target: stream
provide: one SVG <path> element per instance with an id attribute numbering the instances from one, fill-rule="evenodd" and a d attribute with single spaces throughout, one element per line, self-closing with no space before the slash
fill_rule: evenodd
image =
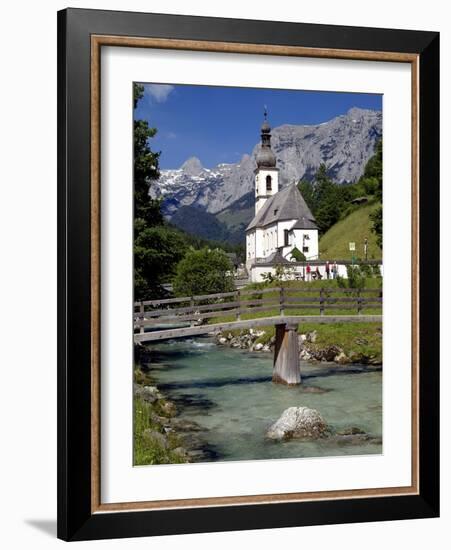
<path id="1" fill-rule="evenodd" d="M 382 437 L 382 369 L 360 365 L 343 366 L 330 363 L 311 364 L 301 361 L 302 385 L 293 387 L 272 384 L 272 353 L 251 352 L 219 346 L 209 337 L 175 340 L 146 346 L 151 352 L 150 372 L 161 392 L 177 406 L 178 418 L 196 422 L 203 430 L 192 434 L 193 443 L 204 450 L 198 460 L 218 461 L 376 454 L 382 453 L 381 442 L 343 442 L 335 438 L 312 441 L 295 440 L 280 442 L 269 441 L 265 437 L 265 430 L 290 406 L 302 406 L 317 409 L 335 432 L 355 426 L 378 438 Z"/>

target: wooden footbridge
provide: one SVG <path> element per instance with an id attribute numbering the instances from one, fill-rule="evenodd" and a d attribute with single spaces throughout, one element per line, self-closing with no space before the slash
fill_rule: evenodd
<path id="1" fill-rule="evenodd" d="M 286 384 L 299 384 L 301 380 L 299 362 L 299 341 L 297 332 L 299 324 L 306 323 L 382 322 L 382 289 L 311 288 L 288 286 L 253 290 L 237 290 L 232 292 L 137 302 L 134 309 L 134 343 L 156 341 L 263 326 L 274 325 L 276 329 L 273 381 Z"/>

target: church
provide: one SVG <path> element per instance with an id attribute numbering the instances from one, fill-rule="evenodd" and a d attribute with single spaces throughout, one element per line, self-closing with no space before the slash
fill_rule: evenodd
<path id="1" fill-rule="evenodd" d="M 255 184 L 255 216 L 246 229 L 246 266 L 251 282 L 260 282 L 264 273 L 274 273 L 276 266 L 282 264 L 293 267 L 294 271 L 303 269 L 293 264 L 305 256 L 305 261 L 318 260 L 318 228 L 314 218 L 295 182 L 279 191 L 279 171 L 274 153 L 271 148 L 271 129 L 267 120 L 267 114 L 265 109 L 264 121 L 261 127 L 261 146 L 256 157 Z"/>

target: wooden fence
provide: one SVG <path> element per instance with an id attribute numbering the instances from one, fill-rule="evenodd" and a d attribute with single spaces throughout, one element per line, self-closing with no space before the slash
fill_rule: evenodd
<path id="1" fill-rule="evenodd" d="M 136 302 L 134 312 L 134 331 L 144 332 L 145 328 L 157 329 L 161 326 L 187 324 L 194 326 L 207 323 L 211 320 L 216 320 L 230 317 L 239 321 L 244 314 L 248 319 L 255 315 L 260 318 L 262 312 L 272 316 L 298 315 L 307 311 L 310 315 L 316 311 L 320 316 L 338 310 L 353 311 L 360 314 L 369 309 L 380 309 L 382 305 L 382 289 L 312 288 L 274 287 L 256 290 L 236 290 L 232 292 Z"/>

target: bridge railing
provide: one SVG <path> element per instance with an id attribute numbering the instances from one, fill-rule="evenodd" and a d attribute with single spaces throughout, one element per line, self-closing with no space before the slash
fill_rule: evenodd
<path id="1" fill-rule="evenodd" d="M 341 310 L 348 315 L 353 310 L 358 314 L 372 310 L 380 310 L 382 306 L 382 289 L 376 288 L 351 289 L 345 288 L 326 288 L 271 287 L 257 290 L 236 290 L 231 292 L 134 302 L 134 329 L 143 333 L 145 328 L 164 329 L 171 325 L 187 324 L 193 326 L 228 319 L 239 320 L 243 317 L 249 319 L 267 314 L 273 316 L 312 314 L 325 315 L 329 312 L 336 314 Z"/>

